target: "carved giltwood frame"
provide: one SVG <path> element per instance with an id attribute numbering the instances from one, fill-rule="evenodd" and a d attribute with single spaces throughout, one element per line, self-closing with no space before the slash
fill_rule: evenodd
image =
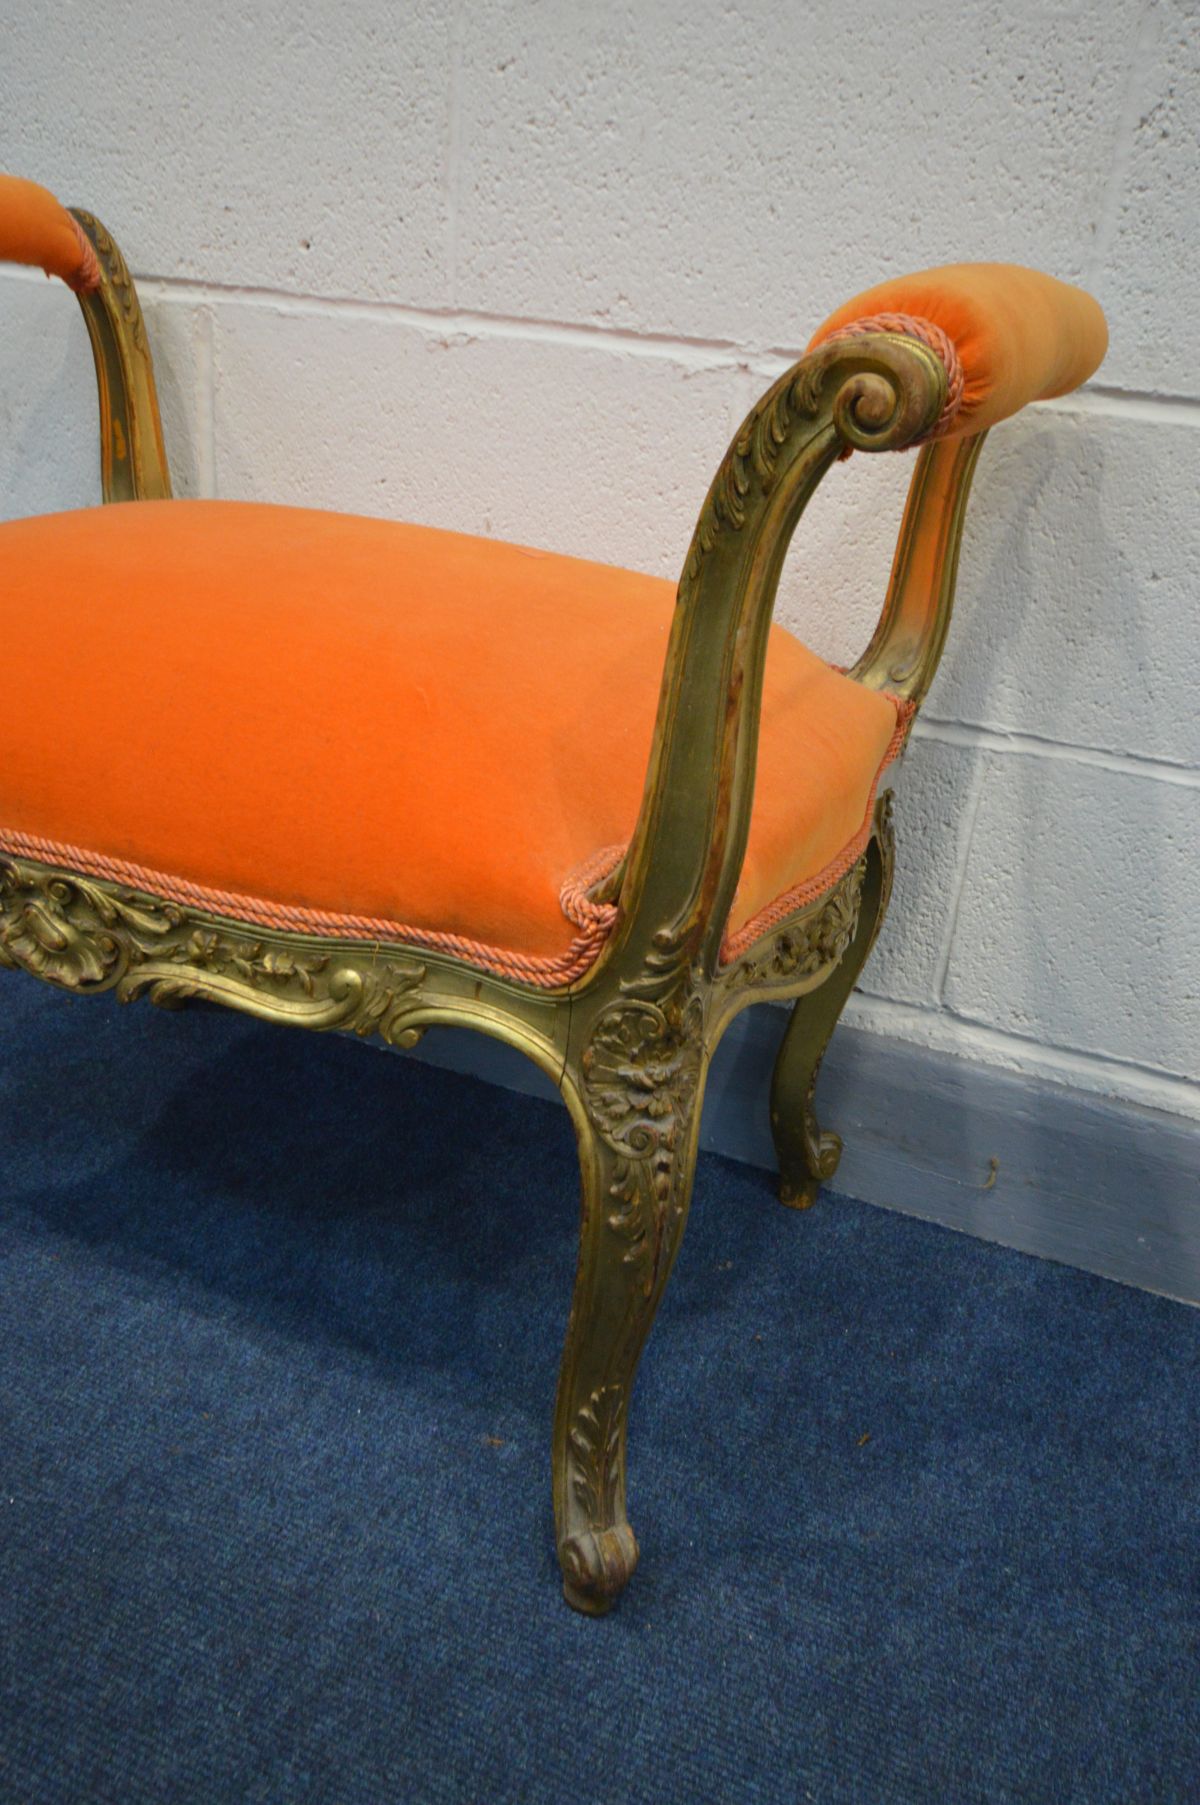
<path id="1" fill-rule="evenodd" d="M 827 344 L 800 360 L 756 405 L 729 447 L 702 508 L 681 579 L 642 808 L 626 857 L 602 887 L 618 914 L 598 961 L 579 979 L 557 991 L 516 983 L 427 948 L 271 931 L 26 858 L 0 857 L 0 962 L 80 994 L 109 991 L 172 1008 L 198 997 L 289 1025 L 373 1035 L 405 1048 L 435 1024 L 470 1026 L 520 1049 L 558 1084 L 575 1125 L 582 1175 L 580 1255 L 558 1391 L 551 1463 L 558 1544 L 567 1601 L 592 1614 L 609 1608 L 633 1572 L 639 1551 L 625 1509 L 625 1421 L 634 1372 L 687 1220 L 706 1072 L 721 1035 L 739 1009 L 759 1000 L 791 1000 L 794 1010 L 773 1077 L 771 1108 L 784 1201 L 806 1207 L 836 1168 L 841 1142 L 817 1126 L 812 1099 L 822 1054 L 888 907 L 892 865 L 890 794 L 878 801 L 864 853 L 837 883 L 725 963 L 721 947 L 749 833 L 764 662 L 775 590 L 795 525 L 819 481 L 844 450 L 899 449 L 927 435 L 945 406 L 946 376 L 938 357 L 910 337 L 881 333 Z M 963 516 L 980 437 L 927 444 L 916 464 L 881 623 L 852 676 L 920 704 L 936 669 L 950 617 Z M 89 213 L 75 213 L 98 253 L 101 287 L 81 299 L 96 359 L 104 500 L 170 496 L 149 344 L 133 284 L 112 238 Z"/>

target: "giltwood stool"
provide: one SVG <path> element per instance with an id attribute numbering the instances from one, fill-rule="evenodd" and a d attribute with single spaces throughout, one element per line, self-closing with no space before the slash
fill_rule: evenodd
<path id="1" fill-rule="evenodd" d="M 987 429 L 1026 404 L 1083 383 L 1103 358 L 1106 326 L 1094 300 L 1046 275 L 1005 265 L 957 265 L 881 284 L 836 311 L 738 429 L 704 501 L 678 587 L 621 569 L 410 525 L 286 507 L 172 500 L 149 346 L 133 282 L 107 230 L 31 183 L 0 177 L 0 257 L 45 267 L 76 290 L 92 341 L 99 393 L 103 506 L 0 525 L 6 704 L 0 715 L 0 961 L 69 990 L 175 1006 L 200 997 L 276 1022 L 413 1044 L 430 1025 L 466 1024 L 522 1050 L 558 1084 L 576 1128 L 582 1173 L 581 1247 L 553 1429 L 553 1495 L 566 1598 L 581 1611 L 607 1611 L 633 1572 L 639 1550 L 625 1512 L 626 1410 L 637 1363 L 685 1226 L 706 1072 L 723 1031 L 741 1008 L 764 999 L 794 1000 L 770 1098 L 783 1201 L 804 1208 L 836 1169 L 841 1142 L 816 1124 L 812 1095 L 822 1054 L 887 909 L 893 859 L 889 793 L 880 788 L 934 676 L 948 628 L 968 485 Z M 920 446 L 878 629 L 851 671 L 833 669 L 770 620 L 783 559 L 808 498 L 839 457 Z"/>

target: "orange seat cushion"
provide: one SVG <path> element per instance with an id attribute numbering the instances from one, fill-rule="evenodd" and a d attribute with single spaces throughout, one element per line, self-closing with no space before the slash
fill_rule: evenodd
<path id="1" fill-rule="evenodd" d="M 932 322 L 952 339 L 964 370 L 963 400 L 946 436 L 969 435 L 986 429 L 1032 402 L 1067 393 L 1086 381 L 1101 363 L 1108 345 L 1107 325 L 1100 305 L 1087 292 L 1036 270 L 997 262 L 945 266 L 887 280 L 844 303 L 826 320 L 810 342 L 810 350 L 861 319 L 896 313 Z"/>
<path id="2" fill-rule="evenodd" d="M 0 712 L 0 847 L 95 871 L 149 874 L 141 886 L 234 913 L 322 931 L 388 932 L 441 945 L 452 935 L 476 945 L 479 961 L 549 984 L 562 975 L 578 930 L 559 901 L 564 882 L 630 837 L 641 801 L 675 593 L 671 583 L 615 568 L 427 528 L 287 507 L 215 502 L 137 502 L 0 524 L 0 642 L 4 645 L 5 703 Z M 784 892 L 831 874 L 857 854 L 879 770 L 896 743 L 897 703 L 840 675 L 778 628 L 768 662 L 753 829 L 730 932 L 743 931 Z"/>

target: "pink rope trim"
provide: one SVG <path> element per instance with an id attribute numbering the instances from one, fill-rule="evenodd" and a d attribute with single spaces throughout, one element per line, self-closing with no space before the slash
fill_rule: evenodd
<path id="1" fill-rule="evenodd" d="M 965 375 L 957 347 L 945 331 L 930 320 L 900 313 L 884 312 L 855 321 L 839 328 L 824 343 L 857 338 L 880 332 L 898 333 L 915 338 L 936 353 L 945 368 L 948 388 L 947 400 L 937 421 L 924 438 L 933 439 L 943 436 L 951 427 L 961 408 L 965 389 Z"/>
<path id="2" fill-rule="evenodd" d="M 567 984 L 587 971 L 600 953 L 616 915 L 616 905 L 593 902 L 587 892 L 614 868 L 624 848 L 603 848 L 567 877 L 559 896 L 566 917 L 581 930 L 563 954 L 529 955 L 494 947 L 466 936 L 427 930 L 385 919 L 283 904 L 215 888 L 129 862 L 14 830 L 0 830 L 0 851 L 120 883 L 153 896 L 260 926 L 327 937 L 353 936 L 374 940 L 397 941 L 449 954 L 502 976 L 545 989 Z"/>
<path id="3" fill-rule="evenodd" d="M 505 978 L 547 990 L 564 986 L 583 976 L 597 960 L 617 918 L 618 904 L 593 900 L 590 892 L 614 870 L 627 849 L 622 845 L 600 849 L 566 877 L 558 897 L 565 916 L 579 931 L 565 952 L 553 955 L 531 955 L 498 948 L 464 935 L 433 931 L 391 920 L 278 903 L 202 884 L 178 876 L 13 829 L 0 829 L 0 852 L 116 882 L 158 898 L 263 927 L 318 936 L 400 942 L 442 952 Z M 758 938 L 830 889 L 855 863 L 868 842 L 879 780 L 903 747 L 916 708 L 913 704 L 889 695 L 897 713 L 896 726 L 872 783 L 861 828 L 823 870 L 785 891 L 723 944 L 720 958 L 725 965 L 741 956 Z"/>
<path id="4" fill-rule="evenodd" d="M 755 941 L 833 887 L 857 861 L 869 841 L 878 789 L 884 773 L 903 749 L 917 706 L 911 702 L 889 695 L 897 714 L 896 726 L 879 766 L 868 797 L 862 824 L 855 835 L 826 867 L 783 893 L 749 920 L 735 935 L 726 937 L 721 948 L 721 965 L 725 966 L 742 956 Z"/>
<path id="5" fill-rule="evenodd" d="M 68 212 L 66 216 L 71 224 L 80 250 L 80 263 L 73 277 L 65 278 L 69 287 L 78 294 L 94 292 L 101 284 L 101 272 L 94 248 L 77 219 Z"/>

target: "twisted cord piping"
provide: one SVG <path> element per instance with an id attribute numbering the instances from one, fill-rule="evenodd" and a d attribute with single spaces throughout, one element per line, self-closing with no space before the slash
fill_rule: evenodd
<path id="1" fill-rule="evenodd" d="M 80 251 L 80 264 L 73 277 L 67 279 L 70 287 L 78 294 L 92 293 L 99 288 L 101 281 L 101 272 L 94 248 L 77 219 L 68 212 L 67 216 L 73 229 Z"/>
<path id="2" fill-rule="evenodd" d="M 604 848 L 567 876 L 559 896 L 565 915 L 580 930 L 564 953 L 538 956 L 496 947 L 467 936 L 425 929 L 385 919 L 284 904 L 204 885 L 131 862 L 14 830 L 0 830 L 0 852 L 64 868 L 64 876 L 79 873 L 119 883 L 153 898 L 200 909 L 242 923 L 324 937 L 346 937 L 396 942 L 449 954 L 495 974 L 543 988 L 554 988 L 572 981 L 590 968 L 604 945 L 617 912 L 615 904 L 594 902 L 587 894 L 616 864 L 624 848 Z"/>

